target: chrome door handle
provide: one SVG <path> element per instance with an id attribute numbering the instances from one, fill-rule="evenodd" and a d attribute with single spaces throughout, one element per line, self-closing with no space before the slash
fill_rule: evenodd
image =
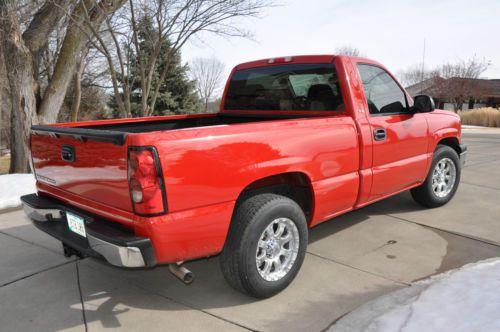
<path id="1" fill-rule="evenodd" d="M 374 130 L 374 137 L 375 141 L 382 141 L 386 139 L 386 133 L 385 129 L 381 128 Z"/>

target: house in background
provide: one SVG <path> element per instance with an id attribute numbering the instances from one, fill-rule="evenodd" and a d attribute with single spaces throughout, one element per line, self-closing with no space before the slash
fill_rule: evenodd
<path id="1" fill-rule="evenodd" d="M 484 107 L 492 107 L 496 108 L 500 107 L 500 79 L 477 79 L 461 78 L 455 77 L 446 79 L 441 77 L 433 77 L 416 84 L 410 86 L 405 89 L 414 97 L 421 94 L 430 95 L 435 100 L 436 108 L 450 110 L 465 110 Z"/>

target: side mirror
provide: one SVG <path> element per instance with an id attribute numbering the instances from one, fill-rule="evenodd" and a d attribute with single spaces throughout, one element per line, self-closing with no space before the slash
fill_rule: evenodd
<path id="1" fill-rule="evenodd" d="M 419 95 L 414 98 L 414 104 L 412 108 L 415 113 L 425 113 L 434 111 L 435 107 L 435 103 L 432 97 L 431 97 L 427 95 Z"/>

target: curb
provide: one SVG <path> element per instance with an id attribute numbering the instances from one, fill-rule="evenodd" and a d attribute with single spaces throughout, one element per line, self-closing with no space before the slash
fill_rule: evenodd
<path id="1" fill-rule="evenodd" d="M 4 209 L 0 209 L 0 214 L 4 214 L 20 210 L 22 210 L 22 205 L 20 205 L 16 207 L 12 207 Z"/>

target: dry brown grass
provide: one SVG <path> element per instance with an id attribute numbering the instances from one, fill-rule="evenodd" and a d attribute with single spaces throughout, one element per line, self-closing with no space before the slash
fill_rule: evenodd
<path id="1" fill-rule="evenodd" d="M 479 108 L 473 110 L 458 112 L 461 118 L 462 124 L 467 125 L 472 125 L 490 127 L 496 127 L 500 128 L 500 110 L 492 108 Z"/>
<path id="2" fill-rule="evenodd" d="M 0 174 L 5 174 L 9 172 L 10 162 L 10 156 L 3 156 L 1 157 L 0 158 Z"/>

